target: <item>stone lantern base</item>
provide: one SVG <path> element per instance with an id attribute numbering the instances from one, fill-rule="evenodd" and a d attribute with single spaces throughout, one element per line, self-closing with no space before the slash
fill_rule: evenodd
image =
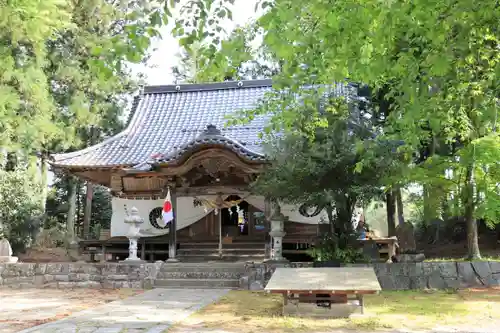
<path id="1" fill-rule="evenodd" d="M 118 262 L 131 265 L 136 265 L 145 264 L 146 262 L 146 261 L 139 259 L 130 259 L 128 258 L 126 259 Z"/>

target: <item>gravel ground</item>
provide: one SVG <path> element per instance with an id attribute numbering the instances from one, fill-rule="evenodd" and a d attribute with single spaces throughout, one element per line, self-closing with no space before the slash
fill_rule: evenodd
<path id="1" fill-rule="evenodd" d="M 142 293 L 142 291 L 128 289 L 112 290 L 72 289 L 68 290 L 56 289 L 0 289 L 0 332 L 5 333 L 19 332 L 25 329 L 46 323 L 51 322 L 65 318 L 77 312 Z"/>

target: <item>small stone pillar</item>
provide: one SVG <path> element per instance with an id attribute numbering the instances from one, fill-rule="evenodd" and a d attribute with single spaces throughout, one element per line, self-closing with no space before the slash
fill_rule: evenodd
<path id="1" fill-rule="evenodd" d="M 129 230 L 127 234 L 127 238 L 129 239 L 129 256 L 123 262 L 130 263 L 139 263 L 143 262 L 137 255 L 137 244 L 140 237 L 140 227 L 145 221 L 139 216 L 137 208 L 133 207 L 131 211 L 130 215 L 127 215 L 124 222 L 129 224 Z"/>
<path id="2" fill-rule="evenodd" d="M 0 263 L 15 263 L 19 260 L 18 259 L 17 257 L 12 256 L 12 249 L 9 242 L 7 238 L 1 238 L 0 241 Z"/>
<path id="3" fill-rule="evenodd" d="M 282 248 L 283 250 L 282 244 L 283 238 L 286 234 L 284 230 L 284 226 L 285 216 L 281 212 L 279 204 L 275 202 L 274 207 L 274 212 L 270 218 L 271 224 L 271 229 L 270 233 L 269 233 L 273 240 L 273 246 L 271 258 L 272 261 L 287 261 L 282 255 Z"/>

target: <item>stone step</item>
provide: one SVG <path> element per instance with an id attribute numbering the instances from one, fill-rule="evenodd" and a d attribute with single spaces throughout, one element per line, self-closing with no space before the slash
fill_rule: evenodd
<path id="1" fill-rule="evenodd" d="M 195 289 L 193 290 L 201 289 L 199 290 L 206 289 L 222 289 L 237 290 L 241 288 L 237 287 L 220 287 L 214 286 L 216 287 L 197 286 L 188 286 L 190 287 L 182 286 L 153 286 L 153 289 L 163 289 L 161 288 L 168 289 Z"/>
<path id="2" fill-rule="evenodd" d="M 157 279 L 155 282 L 154 287 L 177 288 L 218 288 L 239 289 L 239 279 L 188 279 L 184 278 L 182 279 Z"/>
<path id="3" fill-rule="evenodd" d="M 254 255 L 254 254 L 258 255 L 265 254 L 265 249 L 261 248 L 257 249 L 248 249 L 250 248 L 244 249 L 241 248 L 225 249 L 223 247 L 222 252 L 223 255 L 237 256 L 242 255 Z M 218 255 L 218 249 L 200 248 L 193 249 L 180 249 L 176 252 L 179 256 L 190 255 Z"/>
<path id="4" fill-rule="evenodd" d="M 194 272 L 217 273 L 245 273 L 245 267 L 243 263 L 220 262 L 221 261 L 208 263 L 204 262 L 195 263 L 182 261 L 178 263 L 171 263 L 162 265 L 159 272 L 174 272 L 185 273 Z"/>
<path id="5" fill-rule="evenodd" d="M 237 280 L 246 274 L 243 270 L 227 271 L 213 270 L 211 271 L 189 271 L 185 272 L 175 271 L 162 271 L 158 272 L 157 279 L 216 279 L 233 280 Z"/>
<path id="6" fill-rule="evenodd" d="M 235 262 L 242 263 L 250 261 L 255 261 L 259 262 L 264 261 L 266 257 L 264 253 L 260 254 L 226 255 L 219 257 L 219 255 L 214 253 L 215 254 L 192 254 L 178 255 L 182 262 L 189 262 L 193 263 L 196 262 L 200 262 L 200 263 L 209 261 L 216 262 Z"/>
<path id="7" fill-rule="evenodd" d="M 255 249 L 265 249 L 266 244 L 263 242 L 234 242 L 227 244 L 222 244 L 223 249 L 248 249 L 246 248 Z M 195 249 L 199 248 L 206 249 L 218 249 L 219 245 L 217 241 L 217 243 L 212 242 L 210 243 L 203 242 L 205 243 L 200 242 L 200 243 L 179 243 L 179 249 Z"/>

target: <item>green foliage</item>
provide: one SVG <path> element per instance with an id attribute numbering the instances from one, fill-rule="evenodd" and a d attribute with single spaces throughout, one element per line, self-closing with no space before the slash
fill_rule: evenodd
<path id="1" fill-rule="evenodd" d="M 45 152 L 50 149 L 68 148 L 79 138 L 78 129 L 98 124 L 106 117 L 108 108 L 114 106 L 119 95 L 130 90 L 130 84 L 124 75 L 126 61 L 143 59 L 149 46 L 149 38 L 155 35 L 155 27 L 149 27 L 149 15 L 153 9 L 143 8 L 139 3 L 124 1 L 87 0 L 73 3 L 59 0 L 38 1 L 24 0 L 15 2 L 1 1 L 0 26 L 0 99 L 0 145 L 10 151 L 23 150 L 31 154 L 33 150 Z"/>
<path id="2" fill-rule="evenodd" d="M 49 152 L 79 149 L 114 134 L 122 128 L 121 115 L 126 106 L 126 96 L 136 87 L 127 68 L 127 62 L 140 62 L 146 57 L 151 38 L 159 36 L 157 28 L 164 22 L 158 22 L 157 15 L 163 15 L 163 10 L 158 3 L 150 2 L 119 0 L 115 1 L 97 0 L 68 1 L 60 0 L 37 1 L 23 0 L 14 2 L 0 0 L 0 147 L 17 163 L 8 163 L 18 168 L 29 166 L 23 182 L 35 191 L 23 209 L 9 210 L 8 220 L 12 221 L 8 231 L 15 247 L 29 244 L 34 230 L 38 228 L 30 216 L 39 216 L 43 206 L 36 210 L 30 205 L 36 201 L 45 205 L 44 191 L 34 190 L 45 185 L 45 180 L 38 184 L 39 176 L 35 167 L 38 157 L 44 163 Z M 46 227 L 58 227 L 65 222 L 64 216 L 68 208 L 66 186 L 62 185 L 47 201 L 48 213 L 54 215 L 44 223 Z M 110 224 L 109 199 L 104 191 L 97 190 L 96 209 L 102 210 L 100 215 L 96 215 L 96 223 Z M 1 186 L 16 186 L 14 178 Z M 15 160 L 20 158 L 28 161 L 19 164 Z M 6 177 L 18 177 L 17 170 L 11 175 Z M 20 192 L 19 200 L 23 199 L 26 193 Z M 7 166 L 6 170 L 13 172 L 13 167 Z M 2 187 L 8 194 L 8 187 Z M 16 188 L 12 193 L 18 193 Z M 42 178 L 46 176 L 42 171 Z"/>
<path id="3" fill-rule="evenodd" d="M 94 190 L 92 204 L 92 213 L 91 217 L 92 225 L 99 225 L 103 229 L 110 229 L 111 224 L 112 212 L 112 206 L 111 202 L 112 196 L 109 189 L 105 187 L 96 185 L 98 186 L 94 186 Z"/>
<path id="4" fill-rule="evenodd" d="M 322 237 L 316 246 L 309 249 L 307 253 L 317 261 L 337 261 L 341 263 L 356 263 L 365 262 L 366 260 L 359 244 L 356 244 L 356 236 L 353 234 L 347 234 L 343 233 L 341 234 L 327 234 Z"/>
<path id="5" fill-rule="evenodd" d="M 325 101 L 325 108 L 330 108 L 330 113 L 323 118 L 327 120 L 327 126 L 316 129 L 313 140 L 306 136 L 299 126 L 295 133 L 289 132 L 273 141 L 268 152 L 274 162 L 265 172 L 261 174 L 253 186 L 258 193 L 287 202 L 299 204 L 305 203 L 326 208 L 333 212 L 329 222 L 347 232 L 352 229 L 351 220 L 355 206 L 363 206 L 382 194 L 381 187 L 381 182 L 391 162 L 390 158 L 385 154 L 386 158 L 374 158 L 361 169 L 357 167 L 357 162 L 363 159 L 363 155 L 367 152 L 358 144 L 364 140 L 370 139 L 373 135 L 366 124 L 357 122 L 350 109 L 343 103 L 332 105 Z M 388 147 L 380 146 L 378 151 L 382 152 Z"/>
<path id="6" fill-rule="evenodd" d="M 40 231 L 36 237 L 35 242 L 35 246 L 39 248 L 51 248 L 60 247 L 66 245 L 67 241 L 67 233 L 64 227 L 60 224 L 50 228 L 45 228 Z"/>
<path id="7" fill-rule="evenodd" d="M 234 4 L 235 0 L 190 0 L 178 8 L 179 12 L 178 18 L 175 21 L 175 25 L 172 30 L 172 34 L 179 39 L 179 44 L 184 47 L 189 48 L 193 43 L 201 41 L 206 41 L 210 44 L 210 49 L 214 54 L 217 46 L 221 43 L 221 34 L 225 32 L 222 24 L 226 18 L 232 20 L 232 11 L 230 5 Z M 164 8 L 166 13 L 165 17 L 172 16 L 172 9 L 177 9 L 180 0 L 170 0 L 165 2 Z"/>
<path id="8" fill-rule="evenodd" d="M 68 177 L 64 176 L 60 176 L 55 178 L 47 199 L 46 208 L 46 214 L 51 217 L 45 224 L 45 229 L 55 228 L 66 225 L 70 202 L 68 201 L 69 187 L 70 186 Z M 95 184 L 94 188 L 92 204 L 91 229 L 98 225 L 101 228 L 109 229 L 111 224 L 112 210 L 111 199 L 112 197 L 109 189 Z M 80 182 L 77 185 L 77 199 L 75 203 L 77 208 L 75 211 L 75 225 L 81 225 L 83 222 L 83 215 L 85 204 L 86 196 L 84 183 Z"/>
<path id="9" fill-rule="evenodd" d="M 262 33 L 265 47 L 276 59 L 280 59 L 280 72 L 273 77 L 276 88 L 289 90 L 295 101 L 272 96 L 267 99 L 273 116 L 268 132 L 280 129 L 295 130 L 298 122 L 309 136 L 316 135 L 315 128 L 328 125 L 318 108 L 310 108 L 306 111 L 296 107 L 297 95 L 307 100 L 311 94 L 300 87 L 315 84 L 329 84 L 346 80 L 367 84 L 371 89 L 369 96 L 373 104 L 367 110 L 378 129 L 379 136 L 390 142 L 401 141 L 405 145 L 399 149 L 408 167 L 392 169 L 394 175 L 386 179 L 388 187 L 395 185 L 401 187 L 414 181 L 425 187 L 424 205 L 426 218 L 433 215 L 443 200 L 452 196 L 461 199 L 459 206 L 471 222 L 473 218 L 485 218 L 493 223 L 498 222 L 498 153 L 496 132 L 500 91 L 500 38 L 498 19 L 500 12 L 497 1 L 485 1 L 480 4 L 466 0 L 448 1 L 355 1 L 351 0 L 330 2 L 319 0 L 304 2 L 285 0 L 261 3 L 266 11 L 256 24 Z M 242 113 L 243 122 L 270 110 L 270 108 L 259 108 Z M 474 257 L 480 256 L 471 239 L 469 248 Z M 372 157 L 365 155 L 359 165 L 369 162 Z M 472 240 L 478 238 L 469 222 Z M 488 138 L 481 147 L 478 152 L 478 145 L 484 138 Z M 419 155 L 415 164 L 411 158 Z M 452 176 L 444 176 L 451 170 Z"/>
<path id="10" fill-rule="evenodd" d="M 47 55 L 45 44 L 47 40 L 53 37 L 56 32 L 69 26 L 70 9 L 65 1 L 57 0 L 39 1 L 30 0 L 14 1 L 0 1 L 0 9 L 0 80 L 0 146 L 10 148 L 9 152 L 20 148 L 37 148 L 58 128 L 50 122 L 55 112 L 43 68 L 46 63 Z"/>
<path id="11" fill-rule="evenodd" d="M 258 47 L 254 46 L 257 35 L 255 26 L 252 23 L 246 26 L 239 27 L 232 31 L 228 38 L 222 41 L 218 50 L 214 53 L 209 42 L 196 42 L 189 46 L 184 48 L 179 57 L 180 64 L 172 69 L 177 80 L 181 82 L 191 83 L 212 82 L 219 82 L 231 80 L 239 80 L 260 79 L 269 78 L 278 73 L 279 67 L 276 63 L 275 59 L 265 50 L 263 46 Z"/>
<path id="12" fill-rule="evenodd" d="M 0 233 L 8 238 L 14 251 L 18 251 L 23 250 L 32 243 L 38 231 L 41 220 L 42 211 L 38 199 L 41 191 L 40 184 L 33 181 L 33 178 L 24 170 L 17 169 L 13 171 L 6 171 L 0 170 Z"/>
<path id="13" fill-rule="evenodd" d="M 126 95 L 135 89 L 135 84 L 130 78 L 130 74 L 125 64 L 129 56 L 119 53 L 122 48 L 126 49 L 130 45 L 121 45 L 144 37 L 145 32 L 139 35 L 130 31 L 129 24 L 140 22 L 145 26 L 144 17 L 141 22 L 136 11 L 133 20 L 124 0 L 111 3 L 103 0 L 84 0 L 72 8 L 71 28 L 60 30 L 55 38 L 47 42 L 49 60 L 45 72 L 50 84 L 50 90 L 57 112 L 52 121 L 64 130 L 44 147 L 49 150 L 79 149 L 114 133 L 121 128 L 120 117 L 127 104 Z"/>

